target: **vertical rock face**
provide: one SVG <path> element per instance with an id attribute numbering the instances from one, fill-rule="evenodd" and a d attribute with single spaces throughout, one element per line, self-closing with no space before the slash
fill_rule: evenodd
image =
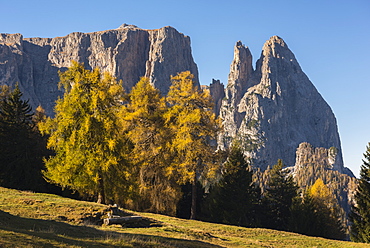
<path id="1" fill-rule="evenodd" d="M 183 71 L 189 71 L 194 74 L 196 82 L 198 83 L 198 71 L 191 55 L 190 38 L 180 33 L 170 26 L 154 30 L 144 30 L 132 25 L 123 25 L 117 29 L 90 33 L 75 32 L 64 37 L 50 38 L 29 38 L 25 39 L 19 34 L 0 34 L 0 83 L 12 86 L 18 81 L 25 97 L 29 98 L 33 108 L 41 104 L 46 110 L 48 114 L 52 114 L 55 100 L 61 94 L 56 83 L 59 81 L 58 72 L 66 70 L 72 60 L 82 63 L 89 69 L 98 67 L 103 71 L 107 71 L 113 74 L 118 80 L 122 80 L 126 91 L 130 90 L 142 76 L 148 76 L 153 85 L 166 95 L 170 85 L 170 76 Z"/>
<path id="2" fill-rule="evenodd" d="M 230 141 L 237 136 L 241 123 L 245 115 L 245 113 L 238 111 L 238 107 L 241 99 L 244 93 L 252 82 L 251 77 L 253 73 L 252 56 L 248 48 L 243 45 L 239 40 L 234 48 L 234 58 L 230 67 L 230 72 L 229 74 L 227 87 L 225 91 L 226 98 L 222 100 L 222 103 L 220 109 L 220 117 L 223 119 L 224 133 L 219 141 L 219 144 L 222 149 L 229 145 Z"/>
<path id="3" fill-rule="evenodd" d="M 164 93 L 168 92 L 170 84 L 169 76 L 171 75 L 175 76 L 178 72 L 189 71 L 195 76 L 195 81 L 198 82 L 198 69 L 192 58 L 190 43 L 190 38 L 179 33 L 173 28 L 169 27 L 165 27 L 157 30 L 149 31 L 150 48 L 149 53 L 149 59 L 146 63 L 146 75 L 154 85 Z"/>
<path id="4" fill-rule="evenodd" d="M 351 205 L 355 205 L 354 197 L 357 186 L 357 181 L 352 172 L 347 168 L 341 169 L 337 163 L 338 155 L 338 149 L 334 147 L 327 148 L 319 147 L 313 147 L 310 143 L 303 142 L 298 147 L 296 151 L 296 161 L 295 166 L 290 168 L 294 177 L 299 187 L 304 190 L 311 186 L 318 178 L 322 179 L 326 185 L 327 185 L 337 198 L 339 204 L 347 214 L 351 211 Z"/>
<path id="5" fill-rule="evenodd" d="M 23 41 L 23 36 L 20 34 L 0 34 L 0 84 L 14 85 L 17 82 L 19 82 L 20 87 L 24 93 L 25 98 L 32 98 L 34 95 L 34 72 L 32 69 L 32 60 L 30 56 L 25 52 Z M 30 82 L 27 84 L 23 85 L 22 82 Z"/>
<path id="6" fill-rule="evenodd" d="M 339 166 L 337 162 L 338 156 L 338 149 L 334 147 L 331 147 L 328 149 L 321 147 L 314 147 L 306 142 L 302 142 L 298 147 L 296 151 L 296 155 L 295 170 L 304 169 L 312 164 L 319 164 L 324 169 L 330 169 L 339 170 Z"/>
<path id="7" fill-rule="evenodd" d="M 334 170 L 344 171 L 340 141 L 335 117 L 331 109 L 301 69 L 294 55 L 283 40 L 277 36 L 273 36 L 264 44 L 261 56 L 257 62 L 256 68 L 254 72 L 251 63 L 251 56 L 248 49 L 239 42 L 235 45 L 234 56 L 226 90 L 226 99 L 222 101 L 220 113 L 225 129 L 224 133 L 219 136 L 219 145 L 221 149 L 228 146 L 233 138 L 239 139 L 244 146 L 247 155 L 254 159 L 254 165 L 264 170 L 269 165 L 275 165 L 278 159 L 282 159 L 286 165 L 295 165 L 295 152 L 300 143 L 307 142 L 313 146 L 326 148 L 335 147 L 337 152 L 336 159 L 332 165 Z"/>
<path id="8" fill-rule="evenodd" d="M 216 114 L 217 117 L 219 114 L 222 102 L 222 101 L 225 97 L 224 85 L 219 81 L 221 80 L 214 80 L 213 78 L 212 82 L 209 87 L 210 94 L 214 100 L 214 111 Z"/>

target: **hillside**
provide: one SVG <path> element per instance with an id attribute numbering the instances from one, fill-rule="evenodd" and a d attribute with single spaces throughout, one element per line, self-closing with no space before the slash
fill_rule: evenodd
<path id="1" fill-rule="evenodd" d="M 89 202 L 79 201 L 48 194 L 43 194 L 0 188 L 0 247 L 7 247 L 370 247 L 369 245 L 311 237 L 287 232 L 256 228 L 245 228 L 183 219 L 148 213 L 129 213 L 141 215 L 144 219 L 140 224 L 142 228 L 123 227 L 119 225 L 105 226 L 93 225 L 99 218 L 107 213 L 107 206 Z"/>

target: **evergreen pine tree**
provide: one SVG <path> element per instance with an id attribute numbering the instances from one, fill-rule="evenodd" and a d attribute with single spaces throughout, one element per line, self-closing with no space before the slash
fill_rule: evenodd
<path id="1" fill-rule="evenodd" d="M 2 99 L 0 103 L 0 183 L 2 186 L 20 189 L 34 190 L 38 191 L 42 190 L 46 183 L 43 178 L 41 172 L 43 165 L 41 156 L 41 151 L 37 149 L 40 145 L 40 140 L 36 138 L 38 131 L 34 129 L 32 109 L 27 100 L 22 100 L 22 94 L 17 83 L 14 90 L 9 92 L 7 88 L 3 88 L 2 93 Z"/>
<path id="2" fill-rule="evenodd" d="M 358 187 L 355 196 L 356 205 L 352 207 L 352 211 L 350 215 L 350 220 L 352 223 L 350 234 L 351 240 L 358 242 L 370 243 L 370 143 L 369 143 L 366 150 L 360 172 L 360 178 L 358 182 Z"/>
<path id="3" fill-rule="evenodd" d="M 257 222 L 256 217 L 256 210 L 260 197 L 260 189 L 253 182 L 253 172 L 248 163 L 241 149 L 237 144 L 233 144 L 231 148 L 230 153 L 226 162 L 224 165 L 222 178 L 220 180 L 215 186 L 211 187 L 210 192 L 204 205 L 208 212 L 208 220 L 214 222 L 230 224 L 241 226 L 256 226 Z"/>
<path id="4" fill-rule="evenodd" d="M 289 175 L 287 171 L 283 169 L 284 166 L 282 160 L 279 159 L 277 164 L 273 166 L 269 173 L 269 179 L 267 183 L 266 192 L 264 193 L 263 204 L 266 207 L 265 214 L 264 226 L 275 229 L 283 230 L 287 230 L 290 217 L 291 217 L 291 210 L 294 197 L 295 199 L 298 195 L 297 192 L 298 188 L 291 175 Z"/>
<path id="5" fill-rule="evenodd" d="M 337 200 L 333 192 L 324 184 L 322 179 L 318 178 L 315 182 L 305 193 L 303 199 L 296 199 L 293 206 L 292 217 L 290 220 L 289 230 L 300 233 L 313 236 L 318 236 L 333 239 L 344 239 L 345 235 L 342 222 L 341 221 L 339 207 Z"/>
<path id="6" fill-rule="evenodd" d="M 288 230 L 290 231 L 307 235 L 317 236 L 317 218 L 316 209 L 312 197 L 307 190 L 305 193 L 304 191 L 303 197 L 298 197 L 294 199 L 291 211 L 291 217 L 289 221 L 289 225 Z"/>

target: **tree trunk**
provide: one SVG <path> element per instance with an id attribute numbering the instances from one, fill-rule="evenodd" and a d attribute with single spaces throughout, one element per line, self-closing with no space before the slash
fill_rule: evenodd
<path id="1" fill-rule="evenodd" d="M 101 204 L 105 204 L 106 202 L 104 183 L 103 177 L 101 172 L 99 172 L 98 187 L 98 198 L 97 203 Z"/>
<path id="2" fill-rule="evenodd" d="M 194 178 L 192 184 L 192 195 L 191 212 L 190 219 L 196 219 L 196 211 L 197 197 L 197 193 L 196 174 L 195 172 Z"/>

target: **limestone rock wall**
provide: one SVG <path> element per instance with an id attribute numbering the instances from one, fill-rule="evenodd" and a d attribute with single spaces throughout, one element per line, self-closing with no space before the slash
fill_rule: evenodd
<path id="1" fill-rule="evenodd" d="M 209 87 L 210 94 L 212 97 L 214 101 L 214 111 L 218 117 L 219 114 L 222 102 L 222 101 L 225 97 L 224 85 L 219 81 L 221 80 L 214 80 L 213 78 L 212 82 Z"/>
<path id="2" fill-rule="evenodd" d="M 167 94 L 170 84 L 170 76 L 183 71 L 189 71 L 193 73 L 198 84 L 198 69 L 192 57 L 189 37 L 182 34 L 171 27 L 165 27 L 154 30 L 144 30 L 132 25 L 123 25 L 118 29 L 89 33 L 74 32 L 64 37 L 48 38 L 23 38 L 21 34 L 0 34 L 0 84 L 6 84 L 12 86 L 18 81 L 25 98 L 30 98 L 30 102 L 34 108 L 40 105 L 44 107 L 48 114 L 52 114 L 55 100 L 63 93 L 58 89 L 57 83 L 59 80 L 58 71 L 64 71 L 70 64 L 72 60 L 82 63 L 89 69 L 98 67 L 103 71 L 107 71 L 113 74 L 118 80 L 122 80 L 127 92 L 139 81 L 141 76 L 147 76 L 155 87 L 159 89 L 163 94 Z"/>
<path id="3" fill-rule="evenodd" d="M 306 142 L 302 142 L 298 147 L 296 151 L 296 155 L 295 170 L 303 169 L 313 164 L 319 164 L 324 169 L 330 169 L 339 170 L 337 161 L 338 157 L 338 149 L 334 147 L 327 148 L 319 147 L 314 147 L 310 144 Z"/>
<path id="4" fill-rule="evenodd" d="M 287 169 L 290 169 L 299 187 L 303 190 L 305 190 L 313 184 L 319 177 L 329 187 L 336 197 L 340 205 L 347 214 L 350 213 L 351 205 L 355 204 L 354 196 L 357 188 L 357 180 L 348 168 L 341 169 L 337 167 L 338 151 L 335 147 L 326 148 L 320 147 L 313 147 L 310 143 L 304 142 L 298 145 L 296 152 L 296 160 L 295 165 Z"/>

